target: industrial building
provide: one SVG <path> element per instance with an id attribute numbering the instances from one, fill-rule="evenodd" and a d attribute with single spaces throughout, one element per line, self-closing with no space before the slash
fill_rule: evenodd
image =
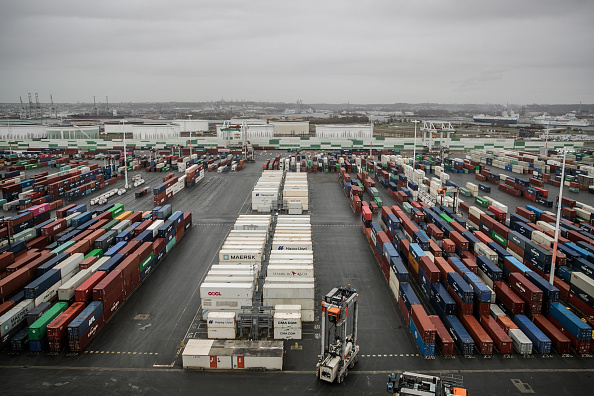
<path id="1" fill-rule="evenodd" d="M 133 122 L 106 122 L 104 125 L 106 134 L 120 134 L 124 132 L 127 134 L 132 134 L 132 139 L 148 139 L 152 140 L 157 139 L 164 139 L 180 137 L 181 128 L 179 123 L 155 123 Z"/>
<path id="2" fill-rule="evenodd" d="M 316 137 L 321 138 L 346 138 L 365 139 L 369 139 L 373 137 L 373 125 L 369 124 L 359 125 L 353 124 L 351 125 L 316 125 Z"/>

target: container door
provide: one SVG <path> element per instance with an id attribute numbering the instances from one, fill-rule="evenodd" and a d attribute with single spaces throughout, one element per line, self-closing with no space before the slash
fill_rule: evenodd
<path id="1" fill-rule="evenodd" d="M 217 368 L 217 356 L 210 356 L 210 368 Z"/>
<path id="2" fill-rule="evenodd" d="M 244 368 L 244 357 L 242 356 L 237 356 L 237 368 L 242 369 Z"/>

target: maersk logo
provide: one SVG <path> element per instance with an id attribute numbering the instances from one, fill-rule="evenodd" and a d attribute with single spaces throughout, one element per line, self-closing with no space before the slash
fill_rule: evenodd
<path id="1" fill-rule="evenodd" d="M 228 259 L 237 260 L 255 260 L 257 256 L 253 255 L 223 255 L 223 259 L 225 260 L 230 260 Z M 226 259 L 225 258 L 225 256 L 229 256 Z"/>
<path id="2" fill-rule="evenodd" d="M 229 256 L 228 254 L 224 254 L 223 256 L 223 260 L 227 261 L 228 259 L 229 261 Z"/>

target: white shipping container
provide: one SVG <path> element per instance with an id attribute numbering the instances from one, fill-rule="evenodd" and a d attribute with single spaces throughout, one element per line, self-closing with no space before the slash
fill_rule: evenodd
<path id="1" fill-rule="evenodd" d="M 282 341 L 257 341 L 241 340 L 233 341 L 190 339 L 187 344 L 182 353 L 182 362 L 184 368 L 222 369 L 244 369 L 263 368 L 267 370 L 282 370 L 284 350 Z M 239 349 L 242 352 L 242 356 L 234 355 Z"/>
<path id="2" fill-rule="evenodd" d="M 153 231 L 153 237 L 154 237 L 158 234 L 158 230 L 160 227 L 164 222 L 164 220 L 160 219 L 156 220 L 146 229 Z"/>
<path id="3" fill-rule="evenodd" d="M 79 265 L 84 259 L 84 254 L 80 253 L 75 253 L 63 261 L 57 264 L 53 269 L 57 270 L 59 269 L 61 273 L 61 277 L 64 278 L 67 274 L 71 273 L 74 269 L 79 267 Z"/>
<path id="4" fill-rule="evenodd" d="M 252 262 L 257 263 L 261 263 L 263 254 L 262 250 L 254 249 L 246 249 L 233 248 L 229 249 L 221 249 L 219 252 L 219 263 L 235 262 L 250 263 Z"/>
<path id="5" fill-rule="evenodd" d="M 275 313 L 299 313 L 301 310 L 301 306 L 299 305 L 275 305 L 274 308 Z"/>
<path id="6" fill-rule="evenodd" d="M 276 250 L 272 250 L 270 254 L 270 259 L 273 260 L 313 260 L 313 251 L 290 251 Z"/>
<path id="7" fill-rule="evenodd" d="M 296 277 L 292 276 L 294 277 L 266 277 L 265 282 L 265 284 L 280 283 L 312 283 L 312 285 L 315 281 L 313 277 L 309 278 Z"/>
<path id="8" fill-rule="evenodd" d="M 58 301 L 68 301 L 74 298 L 76 288 L 93 275 L 97 270 L 107 259 L 105 260 L 99 260 L 87 269 L 80 271 L 65 283 L 64 280 L 58 290 Z"/>
<path id="9" fill-rule="evenodd" d="M 529 338 L 519 329 L 510 329 L 508 332 L 509 337 L 511 338 L 513 342 L 514 350 L 522 355 L 529 355 L 532 353 L 532 349 L 533 345 Z"/>
<path id="10" fill-rule="evenodd" d="M 272 245 L 272 250 L 274 251 L 278 250 L 287 251 L 313 251 L 312 242 L 310 241 L 296 242 L 298 241 L 283 241 L 273 240 Z"/>
<path id="11" fill-rule="evenodd" d="M 207 330 L 207 335 L 209 339 L 236 339 L 236 331 L 235 327 L 211 327 L 209 326 Z"/>
<path id="12" fill-rule="evenodd" d="M 500 316 L 506 316 L 506 314 L 504 312 L 497 304 L 491 303 L 490 308 L 490 312 L 492 317 L 496 318 Z"/>
<path id="13" fill-rule="evenodd" d="M 212 311 L 208 313 L 207 320 L 207 327 L 215 327 L 220 328 L 229 327 L 236 328 L 236 313 L 234 312 L 216 311 Z"/>
<path id="14" fill-rule="evenodd" d="M 263 305 L 267 306 L 284 305 L 301 305 L 302 309 L 301 308 L 302 316 L 302 321 L 306 321 L 303 312 L 305 310 L 313 310 L 319 306 L 313 298 L 306 299 L 288 298 L 263 298 Z"/>
<path id="15" fill-rule="evenodd" d="M 274 327 L 274 339 L 280 340 L 281 339 L 294 340 L 298 340 L 302 339 L 302 331 L 301 327 L 297 328 L 290 328 Z"/>
<path id="16" fill-rule="evenodd" d="M 268 283 L 263 286 L 263 298 L 284 299 L 284 298 L 305 299 L 313 299 L 315 291 L 314 284 L 312 283 L 286 283 L 282 284 Z"/>
<path id="17" fill-rule="evenodd" d="M 474 250 L 477 255 L 480 255 L 485 256 L 495 263 L 498 261 L 498 255 L 491 249 L 485 244 L 483 242 L 479 242 L 474 244 Z"/>
<path id="18" fill-rule="evenodd" d="M 482 270 L 481 268 L 478 268 L 478 275 L 481 280 L 489 287 L 492 289 L 493 287 L 493 283 L 492 279 L 487 276 Z"/>
<path id="19" fill-rule="evenodd" d="M 396 301 L 398 302 L 399 300 L 399 281 L 394 272 L 392 268 L 390 268 L 389 285 L 390 288 L 393 294 Z"/>
<path id="20" fill-rule="evenodd" d="M 130 226 L 131 223 L 130 220 L 125 219 L 116 224 L 111 230 L 113 230 L 117 232 L 115 233 L 119 233 L 121 232 L 125 229 Z"/>
<path id="21" fill-rule="evenodd" d="M 200 287 L 200 294 L 203 299 L 209 298 L 230 299 L 252 299 L 254 288 L 254 283 L 202 283 Z"/>
<path id="22" fill-rule="evenodd" d="M 5 313 L 4 315 L 0 316 L 0 336 L 3 337 L 8 334 L 11 330 L 21 323 L 25 319 L 28 312 L 35 307 L 34 301 L 31 299 L 27 299 L 22 301 Z"/>
<path id="23" fill-rule="evenodd" d="M 540 220 L 536 222 L 536 225 L 547 231 L 555 232 L 555 226 L 543 221 L 540 221 Z M 556 218 L 556 215 L 555 216 Z"/>
<path id="24" fill-rule="evenodd" d="M 273 323 L 274 327 L 285 328 L 301 328 L 301 312 L 294 313 L 276 312 L 274 314 Z"/>
<path id="25" fill-rule="evenodd" d="M 531 240 L 539 244 L 543 244 L 550 247 L 552 246 L 554 242 L 554 238 L 552 238 L 545 234 L 540 231 L 533 231 L 531 234 Z"/>
<path id="26" fill-rule="evenodd" d="M 594 280 L 581 272 L 572 272 L 571 275 L 570 283 L 591 297 L 594 297 Z"/>
<path id="27" fill-rule="evenodd" d="M 203 282 L 206 283 L 255 283 L 257 277 L 251 276 L 237 277 L 227 276 L 223 276 L 209 275 L 205 277 Z"/>

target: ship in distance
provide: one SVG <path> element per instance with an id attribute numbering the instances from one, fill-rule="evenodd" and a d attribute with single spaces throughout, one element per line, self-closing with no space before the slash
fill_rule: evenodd
<path id="1" fill-rule="evenodd" d="M 571 112 L 564 115 L 555 117 L 547 114 L 540 115 L 533 118 L 533 124 L 539 125 L 543 125 L 553 127 L 587 127 L 591 125 L 588 119 L 577 118 L 575 112 Z"/>
<path id="2" fill-rule="evenodd" d="M 474 115 L 473 118 L 474 122 L 485 123 L 498 123 L 517 124 L 520 115 L 515 114 L 514 111 L 506 112 L 508 111 L 504 111 L 499 115 L 488 115 L 482 114 Z"/>

